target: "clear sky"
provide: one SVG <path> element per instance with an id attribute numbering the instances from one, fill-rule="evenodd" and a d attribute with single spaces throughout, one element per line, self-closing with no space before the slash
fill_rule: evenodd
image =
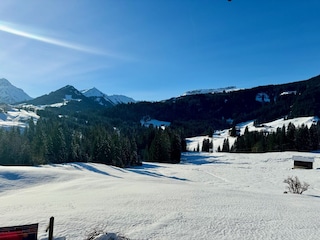
<path id="1" fill-rule="evenodd" d="M 80 90 L 95 87 L 108 95 L 122 94 L 135 99 L 156 101 L 178 96 L 190 90 L 235 86 L 239 88 L 248 88 L 263 85 L 284 83 L 307 79 L 320 74 L 320 0 L 234 0 L 230 2 L 226 0 L 0 0 L 0 78 L 5 78 L 32 97 L 43 95 L 69 84 Z"/>

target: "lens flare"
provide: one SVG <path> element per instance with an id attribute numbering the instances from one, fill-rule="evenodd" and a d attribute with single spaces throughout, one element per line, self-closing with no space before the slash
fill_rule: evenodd
<path id="1" fill-rule="evenodd" d="M 0 31 L 12 34 L 18 36 L 38 41 L 50 44 L 57 46 L 66 48 L 87 53 L 101 55 L 107 55 L 105 54 L 100 51 L 83 46 L 75 44 L 69 42 L 43 36 L 26 31 L 22 30 L 22 27 L 1 21 L 0 22 Z"/>

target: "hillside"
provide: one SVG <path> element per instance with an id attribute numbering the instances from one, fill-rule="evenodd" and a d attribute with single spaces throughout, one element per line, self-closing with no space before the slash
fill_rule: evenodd
<path id="1" fill-rule="evenodd" d="M 202 94 L 192 94 L 170 99 L 160 102 L 139 102 L 135 104 L 120 105 L 115 108 L 105 110 L 105 115 L 124 119 L 128 121 L 138 121 L 144 116 L 149 116 L 155 119 L 171 122 L 173 126 L 183 128 L 188 136 L 207 133 L 211 129 L 224 129 L 236 124 L 255 119 L 257 124 L 275 120 L 281 118 L 291 118 L 305 116 L 320 116 L 320 75 L 308 80 L 278 85 L 261 86 L 250 89 L 246 89 Z"/>

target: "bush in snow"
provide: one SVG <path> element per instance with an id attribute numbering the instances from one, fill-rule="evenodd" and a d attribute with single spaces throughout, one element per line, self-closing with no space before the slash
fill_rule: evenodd
<path id="1" fill-rule="evenodd" d="M 84 240 L 92 240 L 96 239 L 99 235 L 103 234 L 104 231 L 100 229 L 93 229 L 92 231 L 88 233 Z"/>
<path id="2" fill-rule="evenodd" d="M 104 231 L 100 229 L 95 229 L 88 233 L 84 240 L 130 240 L 130 239 L 123 236 L 119 235 L 115 233 L 105 233 L 104 235 Z"/>
<path id="3" fill-rule="evenodd" d="M 301 183 L 297 176 L 293 177 L 288 177 L 288 178 L 284 180 L 284 183 L 288 184 L 287 189 L 288 187 L 289 192 L 296 194 L 301 194 L 305 191 L 308 190 L 309 184 L 305 182 Z"/>

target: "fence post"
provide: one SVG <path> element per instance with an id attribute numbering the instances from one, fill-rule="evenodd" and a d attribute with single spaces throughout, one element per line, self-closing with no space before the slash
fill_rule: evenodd
<path id="1" fill-rule="evenodd" d="M 53 240 L 53 235 L 54 221 L 54 217 L 51 217 L 50 220 L 49 225 L 46 231 L 50 230 L 49 231 L 49 235 L 48 240 Z"/>

